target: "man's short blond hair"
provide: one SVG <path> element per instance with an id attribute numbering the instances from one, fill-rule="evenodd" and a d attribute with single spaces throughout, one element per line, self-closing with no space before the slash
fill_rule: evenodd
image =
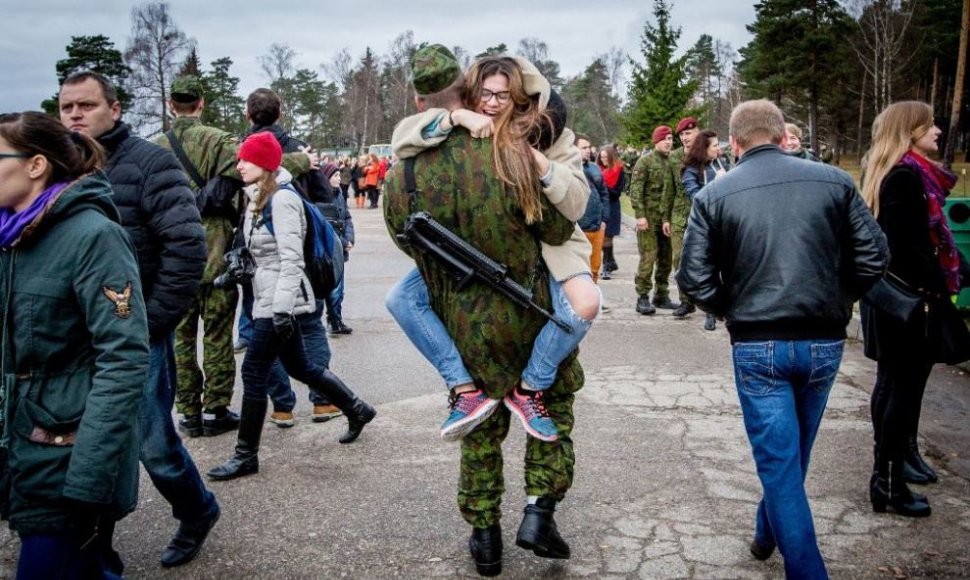
<path id="1" fill-rule="evenodd" d="M 765 99 L 744 101 L 732 110 L 729 127 L 730 134 L 741 148 L 747 149 L 754 145 L 769 143 L 776 144 L 780 143 L 784 137 L 785 131 L 785 124 L 783 114 L 775 104 Z"/>

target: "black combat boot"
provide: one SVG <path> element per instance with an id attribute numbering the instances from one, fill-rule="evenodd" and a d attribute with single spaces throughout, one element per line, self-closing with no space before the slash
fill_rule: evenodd
<path id="1" fill-rule="evenodd" d="M 683 300 L 679 306 L 672 312 L 672 316 L 676 318 L 684 318 L 696 310 L 696 307 L 692 304 L 685 300 Z"/>
<path id="2" fill-rule="evenodd" d="M 870 499 L 874 512 L 881 513 L 885 512 L 891 507 L 893 511 L 899 515 L 910 517 L 928 517 L 932 512 L 928 501 L 925 497 L 913 494 L 906 485 L 902 472 L 902 462 L 877 459 L 873 473 L 870 480 Z"/>
<path id="3" fill-rule="evenodd" d="M 549 497 L 540 497 L 535 504 L 530 504 L 525 507 L 524 516 L 516 537 L 516 544 L 523 549 L 532 550 L 537 556 L 545 558 L 566 559 L 570 558 L 570 548 L 560 535 L 553 517 L 557 501 Z"/>
<path id="4" fill-rule="evenodd" d="M 483 576 L 495 576 L 501 573 L 503 544 L 500 525 L 496 524 L 486 528 L 474 528 L 469 539 L 469 549 L 472 557 L 475 562 L 477 572 Z"/>
<path id="5" fill-rule="evenodd" d="M 903 459 L 903 478 L 907 483 L 920 484 L 936 483 L 938 480 L 938 476 L 934 470 L 928 465 L 920 454 L 916 435 L 910 435 Z"/>
<path id="6" fill-rule="evenodd" d="M 611 274 L 619 269 L 615 259 L 613 246 L 603 246 L 603 270 Z"/>
<path id="7" fill-rule="evenodd" d="M 215 436 L 238 429 L 240 422 L 240 418 L 237 414 L 225 407 L 221 407 L 214 410 L 210 413 L 203 414 L 203 434 L 206 436 Z"/>
<path id="8" fill-rule="evenodd" d="M 197 414 L 186 414 L 179 420 L 178 425 L 179 430 L 183 432 L 187 436 L 192 438 L 202 436 L 204 432 L 203 425 L 203 418 L 201 413 Z"/>
<path id="9" fill-rule="evenodd" d="M 656 308 L 663 309 L 668 309 L 672 310 L 678 308 L 680 304 L 672 302 L 668 295 L 660 296 L 655 295 L 652 303 Z"/>
<path id="10" fill-rule="evenodd" d="M 226 462 L 214 468 L 207 473 L 208 477 L 215 481 L 229 480 L 257 473 L 259 468 L 257 455 L 267 408 L 267 398 L 247 398 L 243 398 L 237 443 L 233 457 Z"/>
<path id="11" fill-rule="evenodd" d="M 655 306 L 651 303 L 648 295 L 644 294 L 639 296 L 636 306 L 636 311 L 643 315 L 651 315 L 655 314 L 656 310 Z"/>
<path id="12" fill-rule="evenodd" d="M 325 397 L 332 404 L 342 411 L 348 420 L 348 430 L 337 440 L 344 444 L 354 442 L 359 436 L 364 426 L 376 417 L 376 410 L 365 402 L 359 399 L 353 391 L 338 377 L 331 370 L 325 369 L 320 383 L 307 385 L 312 389 Z"/>

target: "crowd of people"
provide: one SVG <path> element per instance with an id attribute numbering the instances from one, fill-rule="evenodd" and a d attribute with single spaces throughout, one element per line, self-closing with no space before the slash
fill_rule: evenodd
<path id="1" fill-rule="evenodd" d="M 514 543 L 541 558 L 566 559 L 572 553 L 553 516 L 574 481 L 573 401 L 584 380 L 576 349 L 606 306 L 599 285 L 618 270 L 612 244 L 621 231 L 623 192 L 632 200 L 639 258 L 635 311 L 647 317 L 664 308 L 681 320 L 701 308 L 709 332 L 723 319 L 730 338 L 741 410 L 763 491 L 755 513 L 751 555 L 763 561 L 779 550 L 789 578 L 827 578 L 804 488 L 811 450 L 838 369 L 853 303 L 861 299 L 866 355 L 878 362 L 872 401 L 874 461 L 869 493 L 873 511 L 916 517 L 930 515 L 930 500 L 907 487 L 939 479 L 917 446 L 921 400 L 932 365 L 970 359 L 970 334 L 949 298 L 970 284 L 970 266 L 957 249 L 942 209 L 956 177 L 932 159 L 940 132 L 924 102 L 896 102 L 876 117 L 860 194 L 851 178 L 801 146 L 801 131 L 769 100 L 745 101 L 731 113 L 728 154 L 717 134 L 690 117 L 653 129 L 650 148 L 632 156 L 569 129 L 567 105 L 532 63 L 520 57 L 484 56 L 463 71 L 451 50 L 436 44 L 418 49 L 411 66 L 418 113 L 399 122 L 391 141 L 396 162 L 374 155 L 323 161 L 281 127 L 282 102 L 274 91 L 258 88 L 245 101 L 250 130 L 243 139 L 202 123 L 203 87 L 197 76 L 178 77 L 171 88 L 172 128 L 150 142 L 131 133 L 111 82 L 95 72 L 79 72 L 62 82 L 59 119 L 31 112 L 0 115 L 0 292 L 4 383 L 2 427 L 3 513 L 21 540 L 17 578 L 118 578 L 125 568 L 111 541 L 116 522 L 136 508 L 139 459 L 179 525 L 160 557 L 162 567 L 180 566 L 197 556 L 222 510 L 180 438 L 237 433 L 233 455 L 206 474 L 211 481 L 231 480 L 259 472 L 258 450 L 266 419 L 282 428 L 294 426 L 292 377 L 309 386 L 314 423 L 346 417 L 341 443 L 354 443 L 377 412 L 330 369 L 329 336 L 351 334 L 341 314 L 345 288 L 340 275 L 322 290 L 310 270 L 317 215 L 339 242 L 336 261 L 348 261 L 355 242 L 350 196 L 360 210 L 382 206 L 391 238 L 416 266 L 387 293 L 386 306 L 407 337 L 441 375 L 451 403 L 439 436 L 460 443 L 459 511 L 472 530 L 467 545 L 479 575 L 502 572 L 502 443 L 515 416 L 527 432 L 524 475 L 527 500 Z M 447 232 L 471 250 L 427 242 L 420 225 Z M 236 372 L 235 351 L 244 351 L 240 413 L 231 410 Z M 502 263 L 501 277 L 485 272 L 488 258 Z M 500 286 L 527 292 L 516 301 L 495 289 Z M 676 273 L 679 303 L 671 299 L 670 278 Z"/>

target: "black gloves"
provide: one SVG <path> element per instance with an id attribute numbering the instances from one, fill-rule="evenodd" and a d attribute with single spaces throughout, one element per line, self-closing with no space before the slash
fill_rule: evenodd
<path id="1" fill-rule="evenodd" d="M 289 340 L 293 335 L 295 331 L 295 319 L 292 314 L 274 313 L 272 318 L 274 329 L 280 340 L 285 341 Z"/>

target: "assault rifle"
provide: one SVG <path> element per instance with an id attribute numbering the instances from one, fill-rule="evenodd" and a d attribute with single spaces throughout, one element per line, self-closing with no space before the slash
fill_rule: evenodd
<path id="1" fill-rule="evenodd" d="M 457 290 L 460 291 L 472 281 L 476 279 L 488 285 L 521 306 L 535 310 L 567 332 L 572 333 L 572 328 L 556 316 L 541 307 L 532 300 L 532 292 L 510 278 L 507 267 L 491 259 L 476 248 L 437 222 L 429 213 L 421 211 L 411 214 L 406 221 L 403 232 L 397 235 L 398 240 L 421 250 L 438 262 L 457 283 Z"/>

